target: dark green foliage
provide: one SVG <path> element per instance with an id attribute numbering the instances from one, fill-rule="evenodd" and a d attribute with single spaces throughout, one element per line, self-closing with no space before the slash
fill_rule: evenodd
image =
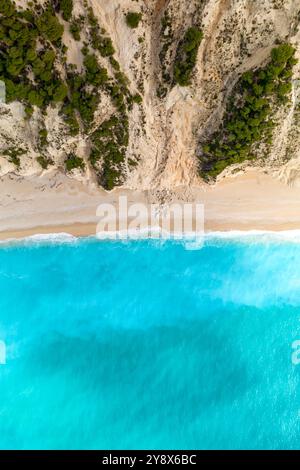
<path id="1" fill-rule="evenodd" d="M 80 37 L 81 27 L 77 20 L 74 20 L 70 25 L 70 31 L 73 37 L 76 41 L 80 41 L 81 35 Z"/>
<path id="2" fill-rule="evenodd" d="M 294 55 L 295 51 L 293 47 L 290 44 L 286 43 L 288 44 L 283 44 L 276 48 L 272 49 L 271 53 L 272 63 L 276 66 L 278 66 L 284 68 L 286 64 Z"/>
<path id="3" fill-rule="evenodd" d="M 202 31 L 195 27 L 190 27 L 186 32 L 184 38 L 179 44 L 176 56 L 174 67 L 174 81 L 181 86 L 188 86 L 190 83 L 191 75 L 196 63 L 197 57 L 198 49 L 203 38 L 203 34 Z"/>
<path id="4" fill-rule="evenodd" d="M 98 160 L 102 160 L 102 170 L 99 176 L 99 182 L 105 189 L 110 190 L 122 183 L 122 164 L 125 159 L 129 136 L 128 131 L 128 119 L 125 115 L 116 115 L 105 121 L 102 124 L 92 135 L 92 141 L 93 145 L 90 160 L 93 166 L 96 167 Z"/>
<path id="5" fill-rule="evenodd" d="M 89 48 L 87 46 L 83 46 L 85 47 L 82 47 L 81 51 L 83 55 L 83 56 L 87 56 L 89 53 Z"/>
<path id="6" fill-rule="evenodd" d="M 53 161 L 49 158 L 46 157 L 42 155 L 41 155 L 37 157 L 37 160 L 40 165 L 43 168 L 41 169 L 46 169 L 51 165 L 53 164 Z"/>
<path id="7" fill-rule="evenodd" d="M 77 102 L 74 96 L 72 103 L 78 111 L 87 131 L 93 120 L 95 111 L 96 111 L 99 102 L 99 98 L 96 93 L 90 93 L 83 89 L 80 93 L 80 98 Z"/>
<path id="8" fill-rule="evenodd" d="M 99 68 L 99 67 L 96 56 L 92 54 L 88 54 L 84 59 L 84 65 L 86 68 L 88 74 L 94 75 L 96 74 Z"/>
<path id="9" fill-rule="evenodd" d="M 102 56 L 105 57 L 112 56 L 115 52 L 112 42 L 110 38 L 103 38 L 101 45 L 99 49 Z"/>
<path id="10" fill-rule="evenodd" d="M 4 151 L 3 150 L 3 155 L 8 156 L 11 163 L 15 164 L 16 167 L 20 167 L 20 156 L 24 154 L 25 152 L 25 150 L 21 148 L 9 148 Z"/>
<path id="11" fill-rule="evenodd" d="M 73 0 L 60 0 L 59 3 L 60 10 L 62 11 L 63 20 L 68 21 L 71 19 L 73 7 Z"/>
<path id="12" fill-rule="evenodd" d="M 157 88 L 157 97 L 161 99 L 166 97 L 166 96 L 168 92 L 168 88 L 161 85 Z"/>
<path id="13" fill-rule="evenodd" d="M 79 124 L 77 119 L 76 116 L 74 108 L 71 104 L 72 103 L 68 103 L 63 106 L 61 110 L 61 113 L 63 117 L 66 124 L 68 125 L 70 134 L 73 136 L 77 135 L 79 132 Z"/>
<path id="14" fill-rule="evenodd" d="M 272 140 L 272 133 L 274 126 L 272 118 L 273 111 L 279 104 L 287 102 L 292 86 L 291 81 L 293 64 L 295 66 L 294 49 L 290 44 L 283 44 L 271 51 L 271 61 L 265 68 L 252 71 L 245 72 L 240 79 L 227 106 L 225 117 L 222 126 L 219 131 L 212 136 L 210 142 L 203 145 L 202 149 L 203 153 L 201 160 L 201 174 L 205 179 L 209 176 L 214 178 L 229 165 L 255 158 L 255 146 L 263 142 L 270 144 Z"/>
<path id="15" fill-rule="evenodd" d="M 78 168 L 82 170 L 84 170 L 85 166 L 84 162 L 82 158 L 77 156 L 74 154 L 69 154 L 66 160 L 65 161 L 66 170 L 69 172 L 73 170 L 74 169 Z"/>
<path id="16" fill-rule="evenodd" d="M 99 66 L 96 56 L 92 54 L 88 54 L 84 59 L 84 65 L 86 69 L 86 80 L 91 84 L 96 86 L 100 86 L 104 84 L 108 79 L 108 75 L 106 69 Z"/>
<path id="17" fill-rule="evenodd" d="M 77 131 L 74 127 L 74 119 L 77 119 L 73 110 L 77 110 L 87 131 L 93 120 L 94 113 L 97 108 L 99 101 L 98 87 L 102 86 L 107 82 L 108 78 L 107 70 L 99 66 L 96 56 L 91 54 L 85 55 L 84 63 L 86 70 L 86 74 L 81 76 L 77 75 L 71 75 L 68 77 L 68 81 L 71 97 L 70 107 L 67 114 L 68 120 L 73 128 L 73 132 Z M 87 85 L 89 85 L 89 89 L 87 89 Z M 73 112 L 71 115 L 71 108 Z"/>
<path id="18" fill-rule="evenodd" d="M 13 16 L 15 12 L 15 8 L 11 0 L 0 0 L 0 14 L 4 15 L 5 17 L 9 17 Z"/>
<path id="19" fill-rule="evenodd" d="M 11 17 L 5 17 L 1 20 L 0 29 L 0 78 L 6 82 L 7 101 L 19 100 L 25 104 L 28 118 L 32 114 L 33 106 L 44 108 L 53 101 L 63 101 L 67 94 L 66 86 L 60 80 L 54 66 L 56 52 L 45 39 L 56 40 L 62 33 L 63 29 L 50 6 L 45 10 L 40 10 L 36 18 L 29 10 L 18 12 L 13 9 Z M 37 52 L 37 38 L 44 47 Z M 29 78 L 28 72 L 33 73 L 35 85 Z M 1 12 L 5 11 L 1 2 L 0 4 Z M 44 38 L 40 38 L 40 34 L 44 34 Z"/>
<path id="20" fill-rule="evenodd" d="M 141 13 L 133 12 L 128 12 L 126 15 L 126 22 L 129 27 L 135 29 L 133 28 L 137 28 L 142 17 Z"/>
<path id="21" fill-rule="evenodd" d="M 53 94 L 53 101 L 56 102 L 63 102 L 67 96 L 68 92 L 68 88 L 65 84 L 61 82 L 60 84 L 59 82 Z"/>
<path id="22" fill-rule="evenodd" d="M 95 27 L 97 26 L 99 27 L 97 19 L 94 14 L 93 11 L 94 10 L 90 7 L 89 6 L 88 13 L 88 17 L 89 23 L 91 27 Z"/>
<path id="23" fill-rule="evenodd" d="M 90 8 L 89 13 L 89 20 L 91 31 L 91 36 L 92 46 L 99 51 L 103 57 L 108 57 L 111 65 L 114 71 L 114 79 L 108 80 L 106 75 L 104 82 L 102 80 L 102 85 L 109 95 L 117 111 L 116 115 L 101 124 L 101 126 L 91 135 L 92 148 L 90 156 L 90 160 L 98 174 L 100 184 L 106 189 L 110 190 L 117 185 L 121 184 L 122 180 L 123 169 L 129 137 L 127 112 L 131 107 L 133 102 L 141 102 L 140 95 L 132 96 L 128 87 L 129 81 L 125 74 L 121 72 L 119 63 L 113 58 L 114 50 L 111 40 L 105 35 L 105 31 L 99 27 L 97 20 Z M 96 58 L 86 51 L 84 63 L 86 70 L 86 75 L 89 82 L 94 84 L 95 71 L 98 66 Z"/>
<path id="24" fill-rule="evenodd" d="M 64 30 L 63 26 L 59 22 L 54 11 L 49 7 L 39 15 L 36 19 L 36 25 L 38 30 L 40 34 L 50 41 L 55 42 L 59 40 L 62 36 Z"/>
<path id="25" fill-rule="evenodd" d="M 105 35 L 105 31 L 101 30 L 99 26 L 96 18 L 93 13 L 93 9 L 89 9 L 88 17 L 90 25 L 91 30 L 90 32 L 92 45 L 94 49 L 99 50 L 100 54 L 104 57 L 112 57 L 115 52 L 111 39 Z"/>
<path id="26" fill-rule="evenodd" d="M 125 107 L 124 100 L 124 96 L 118 84 L 113 84 L 115 85 L 111 85 L 107 88 L 109 93 L 110 93 L 111 99 L 116 108 L 120 110 L 120 111 L 124 110 L 124 105 Z"/>
<path id="27" fill-rule="evenodd" d="M 131 95 L 127 76 L 121 72 L 119 63 L 113 58 L 114 50 L 112 42 L 94 16 L 91 9 L 88 11 L 90 26 L 90 37 L 92 44 L 103 56 L 108 58 L 113 70 L 113 76 L 109 78 L 107 70 L 99 65 L 96 55 L 91 53 L 86 43 L 83 49 L 85 71 L 78 74 L 75 67 L 65 65 L 66 80 L 63 81 L 56 65 L 63 59 L 64 50 L 61 41 L 63 27 L 59 22 L 52 5 L 63 13 L 64 18 L 71 18 L 71 8 L 72 2 L 55 0 L 44 7 L 40 6 L 33 11 L 17 11 L 10 0 L 0 0 L 0 79 L 5 81 L 7 101 L 19 100 L 24 104 L 27 118 L 31 117 L 35 106 L 40 108 L 44 114 L 48 105 L 61 103 L 60 114 L 69 128 L 69 134 L 76 135 L 80 132 L 91 132 L 95 113 L 100 100 L 99 87 L 109 94 L 116 109 L 116 116 L 101 125 L 91 136 L 92 150 L 90 160 L 98 172 L 99 180 L 106 189 L 111 189 L 122 181 L 123 166 L 128 144 L 128 111 L 134 102 L 140 103 L 142 99 L 140 95 Z M 37 145 L 41 154 L 36 159 L 44 170 L 52 164 L 52 160 L 43 154 L 48 143 L 46 128 L 40 128 Z M 65 163 L 67 171 L 77 168 L 84 169 L 84 161 L 72 153 L 67 158 Z M 70 30 L 75 39 L 79 40 L 84 17 L 80 17 L 72 20 Z M 22 150 L 8 149 L 6 154 L 12 162 L 19 166 Z M 103 158 L 103 164 L 100 174 L 97 162 Z"/>
<path id="28" fill-rule="evenodd" d="M 25 109 L 26 119 L 30 119 L 31 115 L 32 117 L 33 111 L 34 111 L 32 106 L 28 104 L 25 107 Z"/>
<path id="29" fill-rule="evenodd" d="M 142 95 L 137 94 L 135 95 L 133 95 L 132 99 L 134 103 L 140 104 L 140 102 L 141 104 L 143 100 L 141 96 Z"/>
<path id="30" fill-rule="evenodd" d="M 40 92 L 36 90 L 31 90 L 28 94 L 27 98 L 30 105 L 31 104 L 33 106 L 42 107 L 44 102 L 44 99 Z"/>
<path id="31" fill-rule="evenodd" d="M 47 136 L 48 134 L 46 128 L 43 128 L 39 130 L 39 144 L 42 148 L 43 147 L 47 145 Z"/>
<path id="32" fill-rule="evenodd" d="M 161 25 L 160 38 L 161 48 L 159 53 L 159 57 L 161 65 L 162 75 L 162 82 L 164 83 L 159 83 L 157 90 L 157 97 L 161 98 L 165 97 L 168 91 L 168 87 L 165 85 L 171 85 L 172 82 L 169 62 L 167 58 L 170 48 L 174 42 L 174 38 L 172 20 L 167 10 L 166 10 L 162 19 L 161 20 Z"/>
<path id="33" fill-rule="evenodd" d="M 120 71 L 120 66 L 117 60 L 112 57 L 110 57 L 110 63 L 114 70 L 119 71 Z"/>

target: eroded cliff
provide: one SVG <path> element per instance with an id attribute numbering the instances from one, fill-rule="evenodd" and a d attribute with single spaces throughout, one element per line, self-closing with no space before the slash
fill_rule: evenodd
<path id="1" fill-rule="evenodd" d="M 300 172 L 299 70 L 296 60 L 300 55 L 300 0 L 90 0 L 16 1 L 9 9 L 7 0 L 0 0 L 0 78 L 6 85 L 6 103 L 0 105 L 0 174 L 11 172 L 26 176 L 59 170 L 88 184 L 99 184 L 108 189 L 121 185 L 135 189 L 173 189 L 180 185 L 186 186 L 204 184 L 202 179 L 210 181 L 244 170 L 249 166 L 259 166 L 290 184 L 297 183 Z M 267 137 L 256 130 L 242 129 L 242 136 L 234 129 L 231 141 L 220 132 L 228 122 L 232 106 L 237 106 L 239 114 L 245 107 L 239 86 L 246 72 L 253 72 L 252 84 L 263 87 L 269 85 L 265 78 L 256 78 L 262 70 L 269 72 L 270 64 L 282 69 L 272 78 L 277 96 L 265 97 L 266 90 L 246 92 L 263 101 L 261 109 L 270 111 L 264 118 L 251 108 L 248 121 L 254 118 L 252 129 L 265 121 L 272 122 Z M 272 64 L 272 50 L 283 45 L 292 47 L 281 68 L 280 59 Z M 217 171 L 205 178 L 205 164 L 207 153 Z M 54 22 L 50 28 L 54 16 L 63 29 Z M 236 152 L 229 158 L 225 151 Z"/>

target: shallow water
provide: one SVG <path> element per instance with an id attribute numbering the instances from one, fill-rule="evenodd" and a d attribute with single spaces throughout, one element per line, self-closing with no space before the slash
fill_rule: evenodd
<path id="1" fill-rule="evenodd" d="M 201 249 L 188 251 L 184 243 L 146 241 L 126 242 L 100 242 L 84 240 L 67 243 L 47 243 L 29 242 L 0 248 L 0 340 L 5 341 L 7 349 L 6 365 L 0 365 L 0 448 L 108 449 L 165 448 L 171 449 L 252 448 L 298 448 L 300 425 L 300 366 L 292 364 L 292 342 L 300 337 L 300 243 L 257 238 L 249 240 L 209 238 Z"/>

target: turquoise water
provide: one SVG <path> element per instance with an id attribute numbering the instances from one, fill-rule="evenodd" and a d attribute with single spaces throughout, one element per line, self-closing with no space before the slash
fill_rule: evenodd
<path id="1" fill-rule="evenodd" d="M 300 416 L 300 366 L 293 365 L 291 358 L 293 341 L 300 338 L 300 244 L 287 241 L 263 240 L 249 240 L 208 239 L 201 249 L 189 251 L 183 243 L 146 241 L 126 242 L 101 242 L 85 240 L 68 243 L 26 243 L 0 247 L 0 339 L 7 344 L 7 364 L 0 366 L 0 447 L 6 449 L 146 449 L 277 448 L 299 448 Z"/>

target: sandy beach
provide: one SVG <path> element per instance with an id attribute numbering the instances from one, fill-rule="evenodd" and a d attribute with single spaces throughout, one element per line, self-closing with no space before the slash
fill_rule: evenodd
<path id="1" fill-rule="evenodd" d="M 116 204 L 120 195 L 127 195 L 129 204 L 140 202 L 149 205 L 152 196 L 147 192 L 118 189 L 109 193 L 97 188 L 88 188 L 84 184 L 69 178 L 59 173 L 55 173 L 36 178 L 22 178 L 11 175 L 0 178 L 0 190 L 2 194 L 0 216 L 0 239 L 21 238 L 36 234 L 67 233 L 77 236 L 95 235 L 97 222 L 96 209 L 100 203 L 111 203 Z M 188 202 L 192 200 L 204 204 L 205 218 L 205 231 L 256 230 L 278 231 L 300 229 L 300 187 L 291 187 L 266 174 L 257 170 L 251 170 L 246 173 L 231 178 L 227 178 L 213 186 L 206 185 L 201 188 L 190 188 Z M 177 192 L 179 202 L 184 202 L 183 197 L 184 192 L 181 187 Z"/>

